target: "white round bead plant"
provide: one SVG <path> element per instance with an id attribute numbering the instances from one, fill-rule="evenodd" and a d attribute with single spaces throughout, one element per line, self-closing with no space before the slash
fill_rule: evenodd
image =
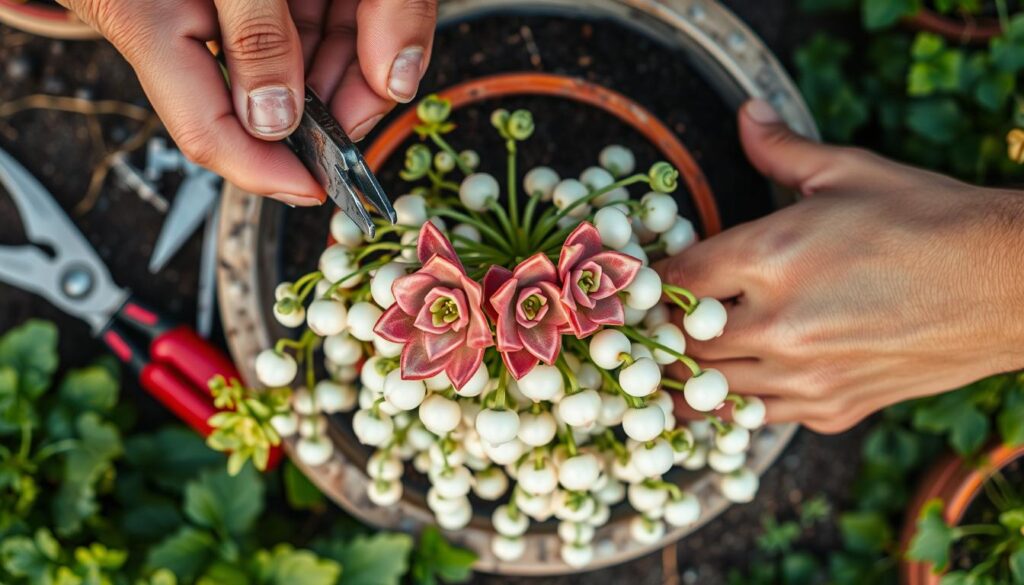
<path id="1" fill-rule="evenodd" d="M 276 414 L 273 427 L 283 436 L 302 432 L 295 454 L 307 465 L 324 464 L 333 452 L 317 416 L 356 409 L 351 423 L 358 441 L 374 449 L 366 467 L 371 502 L 387 507 L 402 498 L 402 476 L 412 468 L 430 478 L 427 502 L 442 527 L 454 531 L 468 524 L 476 500 L 499 501 L 492 515 L 494 556 L 509 563 L 523 555 L 531 524 L 556 520 L 565 563 L 586 566 L 594 556 L 595 529 L 609 520 L 610 508 L 626 500 L 637 513 L 629 528 L 637 543 L 654 544 L 671 527 L 696 523 L 701 515 L 697 498 L 664 478 L 676 466 L 695 470 L 707 463 L 722 474 L 718 483 L 725 498 L 748 502 L 757 490 L 757 475 L 743 467 L 752 432 L 765 422 L 764 404 L 759 399 L 733 395 L 720 371 L 702 368 L 685 354 L 687 337 L 709 341 L 726 330 L 726 308 L 716 299 L 698 299 L 686 289 L 663 282 L 646 260 L 678 252 L 695 241 L 695 231 L 669 194 L 676 188 L 679 172 L 663 161 L 636 175 L 634 154 L 624 146 L 609 145 L 580 177 L 562 177 L 554 168 L 536 167 L 517 180 L 516 149 L 534 130 L 530 112 L 497 110 L 490 119 L 508 148 L 506 183 L 481 168 L 476 153 L 455 151 L 443 136 L 452 130 L 449 102 L 432 95 L 419 104 L 417 133 L 439 148 L 435 153 L 423 142 L 408 149 L 401 177 L 417 186 L 397 199 L 398 225 L 379 224 L 376 238 L 368 241 L 343 214 L 331 219 L 332 244 L 320 259 L 319 270 L 278 288 L 273 313 L 284 326 L 308 325 L 299 340 L 284 340 L 260 354 L 255 367 L 260 381 L 270 387 L 302 385 L 314 391 L 295 390 L 290 411 Z M 707 418 L 693 426 L 676 424 L 670 391 Z M 322 348 L 329 380 L 316 381 L 315 349 Z M 691 374 L 683 381 L 666 377 L 666 367 L 681 362 Z M 714 413 L 731 402 L 734 422 L 724 422 Z M 681 324 L 670 319 L 670 305 L 685 311 Z M 645 190 L 633 199 L 629 187 L 639 183 Z"/>

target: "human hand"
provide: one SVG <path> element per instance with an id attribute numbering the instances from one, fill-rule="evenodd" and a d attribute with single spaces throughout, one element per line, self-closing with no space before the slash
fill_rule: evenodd
<path id="1" fill-rule="evenodd" d="M 292 205 L 318 205 L 326 198 L 323 189 L 285 145 L 276 142 L 293 132 L 301 118 L 305 81 L 320 95 L 353 140 L 362 138 L 398 102 L 412 101 L 429 59 L 436 16 L 436 0 L 166 0 L 160 1 L 58 0 L 97 29 L 124 55 L 136 72 L 149 99 L 180 149 L 189 159 L 212 170 L 247 191 L 269 195 Z M 204 43 L 219 39 L 225 52 L 231 81 L 229 90 L 219 67 Z"/>
<path id="2" fill-rule="evenodd" d="M 1024 367 L 1024 195 L 1018 192 L 974 187 L 934 173 L 901 165 L 862 150 L 815 144 L 790 132 L 766 102 L 748 102 L 738 116 L 742 143 L 751 163 L 769 178 L 808 197 L 789 207 L 701 242 L 656 266 L 667 283 L 689 287 L 696 295 L 732 300 L 725 334 L 708 342 L 691 341 L 686 350 L 705 366 L 721 369 L 735 393 L 762 396 L 771 422 L 798 421 L 819 432 L 840 432 L 889 404 L 948 390 L 989 375 Z"/>

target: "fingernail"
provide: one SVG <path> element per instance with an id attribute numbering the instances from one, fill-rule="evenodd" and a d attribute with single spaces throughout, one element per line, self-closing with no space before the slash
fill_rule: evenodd
<path id="1" fill-rule="evenodd" d="M 394 60 L 390 73 L 388 83 L 388 95 L 397 102 L 406 103 L 415 98 L 422 73 L 424 51 L 422 47 L 414 46 L 402 50 Z"/>
<path id="2" fill-rule="evenodd" d="M 760 99 L 757 99 L 749 101 L 746 108 L 746 113 L 754 122 L 767 125 L 777 123 L 781 121 L 779 114 L 768 102 Z"/>
<path id="3" fill-rule="evenodd" d="M 289 88 L 282 86 L 272 86 L 255 89 L 249 93 L 249 107 L 248 118 L 251 129 L 256 133 L 270 137 L 278 135 L 290 129 L 296 120 L 296 109 L 294 96 Z"/>
<path id="4" fill-rule="evenodd" d="M 383 118 L 384 114 L 378 114 L 356 125 L 349 134 L 350 138 L 354 141 L 361 141 L 376 125 L 379 121 Z"/>
<path id="5" fill-rule="evenodd" d="M 309 207 L 321 205 L 321 202 L 317 199 L 310 197 L 306 197 L 285 193 L 275 193 L 267 196 L 292 207 Z"/>

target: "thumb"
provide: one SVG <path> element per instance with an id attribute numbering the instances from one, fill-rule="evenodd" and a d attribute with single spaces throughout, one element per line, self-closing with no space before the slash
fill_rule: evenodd
<path id="1" fill-rule="evenodd" d="M 401 103 L 410 102 L 416 95 L 421 78 L 428 64 L 433 41 L 437 7 L 436 0 L 364 0 L 359 3 L 357 15 L 358 31 L 358 58 L 365 78 L 370 87 L 379 95 Z"/>
<path id="2" fill-rule="evenodd" d="M 805 196 L 814 193 L 817 180 L 834 164 L 839 148 L 814 142 L 795 133 L 786 125 L 777 112 L 767 101 L 757 99 L 748 101 L 741 107 L 738 118 L 741 143 L 749 160 L 757 170 L 776 183 L 787 188 L 800 190 Z"/>
<path id="3" fill-rule="evenodd" d="M 244 2 L 233 0 L 215 0 L 229 72 L 235 111 L 243 127 L 254 137 L 266 140 L 279 140 L 289 135 L 297 126 L 301 115 L 304 96 L 304 74 L 303 55 L 297 31 L 290 14 L 287 0 L 251 0 Z"/>

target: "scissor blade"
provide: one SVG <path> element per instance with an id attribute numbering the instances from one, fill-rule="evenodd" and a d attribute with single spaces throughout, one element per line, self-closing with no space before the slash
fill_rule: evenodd
<path id="1" fill-rule="evenodd" d="M 397 221 L 397 214 L 389 198 L 366 163 L 362 155 L 353 143 L 342 147 L 346 152 L 346 157 L 349 162 L 349 175 L 351 182 L 354 182 L 365 199 L 369 201 L 378 213 L 386 217 L 394 225 Z"/>
<path id="2" fill-rule="evenodd" d="M 26 235 L 31 243 L 43 243 L 57 248 L 69 246 L 92 251 L 90 247 L 64 212 L 57 204 L 47 189 L 18 162 L 4 151 L 0 149 L 0 182 L 10 195 L 18 209 Z"/>
<path id="3" fill-rule="evenodd" d="M 188 175 L 179 187 L 162 227 L 149 262 L 148 271 L 154 274 L 162 270 L 169 260 L 179 251 L 182 246 L 194 233 L 203 220 L 209 215 L 209 211 L 218 199 L 217 185 L 219 177 L 210 171 L 198 170 Z"/>
<path id="4" fill-rule="evenodd" d="M 329 197 L 346 215 L 356 223 L 371 240 L 375 235 L 376 227 L 368 211 L 357 193 L 348 181 L 337 180 L 327 192 Z M 334 173 L 339 177 L 344 176 L 344 172 L 339 166 Z"/>

